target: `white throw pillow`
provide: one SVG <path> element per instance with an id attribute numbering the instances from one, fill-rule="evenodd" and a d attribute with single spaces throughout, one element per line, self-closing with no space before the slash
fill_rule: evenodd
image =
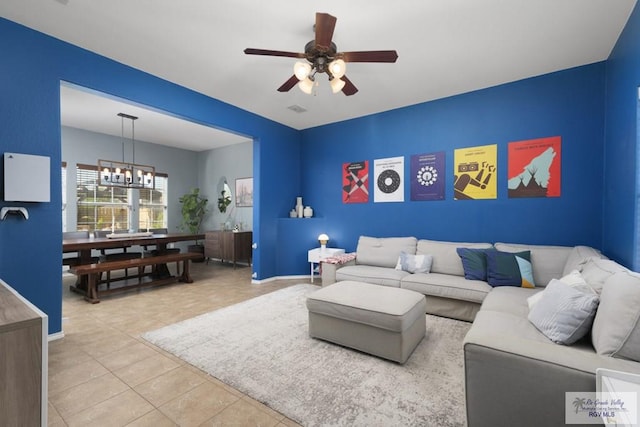
<path id="1" fill-rule="evenodd" d="M 544 291 L 541 300 L 533 307 L 528 316 L 529 321 L 550 340 L 559 344 L 570 345 L 586 335 L 590 331 L 600 298 L 595 294 L 582 292 L 556 279 L 552 279 Z"/>
<path id="2" fill-rule="evenodd" d="M 399 257 L 395 269 L 398 270 L 403 270 L 412 273 L 429 273 L 432 265 L 433 257 L 430 255 L 415 255 L 409 254 L 402 252 Z"/>
<path id="3" fill-rule="evenodd" d="M 601 303 L 595 318 L 592 331 L 592 341 L 597 354 L 622 358 L 636 361 L 640 361 L 640 277 L 633 273 L 618 273 L 608 278 L 601 292 Z"/>
<path id="4" fill-rule="evenodd" d="M 578 270 L 574 270 L 560 279 L 558 279 L 562 282 L 576 289 L 587 293 L 596 294 L 595 290 L 590 286 L 587 283 Z M 536 303 L 542 298 L 544 290 L 535 294 L 528 298 L 527 297 L 527 301 L 530 311 Z"/>

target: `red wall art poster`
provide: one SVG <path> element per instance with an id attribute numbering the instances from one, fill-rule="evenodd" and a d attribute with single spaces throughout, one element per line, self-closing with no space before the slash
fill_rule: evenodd
<path id="1" fill-rule="evenodd" d="M 561 136 L 551 137 L 508 143 L 508 198 L 558 197 L 561 193 Z"/>
<path id="2" fill-rule="evenodd" d="M 359 161 L 361 162 L 344 163 L 342 171 L 342 201 L 347 204 L 354 203 L 367 203 L 369 199 L 369 166 L 368 161 Z"/>

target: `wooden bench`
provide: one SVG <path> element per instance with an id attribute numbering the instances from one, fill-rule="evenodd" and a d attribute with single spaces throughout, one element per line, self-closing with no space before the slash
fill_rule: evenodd
<path id="1" fill-rule="evenodd" d="M 202 258 L 202 254 L 186 252 L 188 253 L 173 253 L 141 258 L 72 266 L 69 271 L 79 277 L 87 276 L 86 289 L 78 284 L 70 286 L 71 291 L 83 294 L 86 300 L 92 303 L 100 302 L 99 295 L 126 291 L 131 289 L 172 283 L 176 281 L 188 283 L 193 282 L 189 272 L 189 260 Z M 136 268 L 140 269 L 149 265 L 165 266 L 154 270 L 159 271 L 167 271 L 166 264 L 176 261 L 178 276 L 155 277 L 138 274 L 136 283 L 125 283 L 121 286 L 113 287 L 99 291 L 100 277 L 102 273 L 117 270 L 122 270 L 130 268 Z M 128 279 L 127 275 L 122 279 Z"/>

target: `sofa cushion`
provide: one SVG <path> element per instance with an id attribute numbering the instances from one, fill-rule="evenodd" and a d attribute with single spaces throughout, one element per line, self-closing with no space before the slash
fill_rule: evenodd
<path id="1" fill-rule="evenodd" d="M 494 287 L 503 286 L 515 286 L 529 288 L 535 287 L 533 279 L 530 258 L 530 252 L 526 251 L 514 253 L 494 250 L 486 252 L 487 262 L 487 280 L 490 285 Z"/>
<path id="2" fill-rule="evenodd" d="M 417 239 L 414 237 L 400 237 L 378 238 L 364 236 L 360 236 L 357 247 L 357 252 L 356 263 L 371 266 L 394 268 L 402 251 L 408 254 L 416 254 L 416 247 Z"/>
<path id="3" fill-rule="evenodd" d="M 433 257 L 430 255 L 415 255 L 409 254 L 402 252 L 398 258 L 397 263 L 395 267 L 396 270 L 402 270 L 411 273 L 429 273 L 431 266 Z"/>
<path id="4" fill-rule="evenodd" d="M 526 319 L 530 311 L 527 302 L 528 299 L 543 292 L 544 288 L 530 288 L 508 287 L 498 287 L 492 289 L 489 297 L 485 298 L 482 305 L 482 311 L 495 311 L 507 313 Z"/>
<path id="5" fill-rule="evenodd" d="M 439 273 L 460 276 L 464 276 L 464 271 L 462 263 L 458 255 L 456 250 L 461 247 L 481 249 L 485 249 L 493 247 L 490 243 L 476 243 L 454 242 L 427 240 L 422 239 L 417 242 L 417 254 L 428 254 L 433 256 L 433 262 L 431 268 L 431 273 Z"/>
<path id="6" fill-rule="evenodd" d="M 629 270 L 614 261 L 606 259 L 589 258 L 582 266 L 580 272 L 587 283 L 599 293 L 601 293 L 603 287 L 606 281 L 612 276 L 617 273 L 628 272 Z"/>
<path id="7" fill-rule="evenodd" d="M 522 244 L 497 243 L 494 245 L 499 251 L 512 252 L 530 251 L 531 255 L 530 259 L 533 271 L 533 278 L 536 286 L 545 286 L 554 278 L 558 279 L 564 276 L 564 268 L 567 260 L 573 248 L 565 246 L 530 245 Z"/>
<path id="8" fill-rule="evenodd" d="M 402 270 L 396 270 L 393 268 L 379 267 L 364 265 L 354 265 L 352 266 L 346 266 L 341 268 L 336 271 L 336 281 L 346 281 L 344 280 L 363 282 L 379 285 L 395 287 L 400 287 L 400 280 L 404 277 L 411 274 Z"/>
<path id="9" fill-rule="evenodd" d="M 579 246 L 581 245 L 573 247 L 571 251 L 567 260 L 564 267 L 563 275 L 566 275 L 575 270 L 580 270 L 584 264 L 591 258 L 598 259 L 606 259 L 606 257 L 597 250 L 588 246 Z"/>
<path id="10" fill-rule="evenodd" d="M 429 273 L 427 274 L 419 273 L 408 275 L 403 277 L 400 284 L 401 288 L 413 290 L 421 293 L 425 295 L 467 301 L 477 303 L 481 303 L 489 292 L 491 291 L 491 287 L 484 281 L 468 280 L 460 276 L 436 273 Z"/>
<path id="11" fill-rule="evenodd" d="M 592 331 L 592 342 L 598 354 L 640 361 L 640 277 L 634 273 L 622 272 L 609 277 L 606 281 L 601 294 L 601 303 L 595 318 Z"/>
<path id="12" fill-rule="evenodd" d="M 456 250 L 462 262 L 465 279 L 472 280 L 478 280 L 487 281 L 487 261 L 485 252 L 489 249 L 458 248 Z"/>
<path id="13" fill-rule="evenodd" d="M 537 329 L 554 342 L 566 345 L 572 344 L 586 335 L 590 331 L 596 311 L 598 307 L 599 299 L 596 294 L 583 292 L 556 279 L 552 279 L 542 294 L 542 298 L 530 311 L 528 318 Z"/>

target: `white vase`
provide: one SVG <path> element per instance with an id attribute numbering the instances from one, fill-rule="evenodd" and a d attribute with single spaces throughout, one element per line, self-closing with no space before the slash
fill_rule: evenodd
<path id="1" fill-rule="evenodd" d="M 309 218 L 313 216 L 313 209 L 309 206 L 308 206 L 304 208 L 303 214 L 305 218 Z"/>

